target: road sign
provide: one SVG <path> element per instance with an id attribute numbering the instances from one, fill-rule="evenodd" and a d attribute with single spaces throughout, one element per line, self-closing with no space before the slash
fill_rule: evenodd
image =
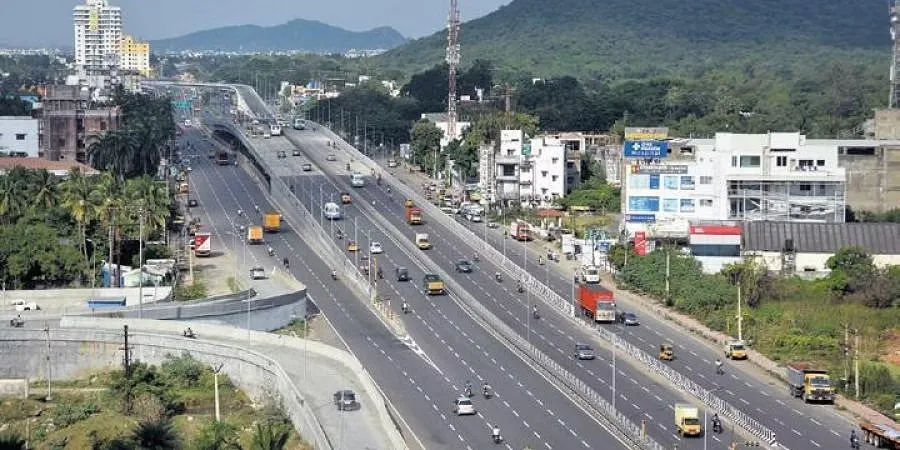
<path id="1" fill-rule="evenodd" d="M 668 143 L 664 141 L 651 141 L 625 141 L 623 148 L 623 154 L 625 158 L 657 159 L 666 157 L 668 153 Z"/>
<path id="2" fill-rule="evenodd" d="M 191 109 L 192 105 L 192 101 L 173 101 L 172 104 L 173 108 L 178 109 Z"/>

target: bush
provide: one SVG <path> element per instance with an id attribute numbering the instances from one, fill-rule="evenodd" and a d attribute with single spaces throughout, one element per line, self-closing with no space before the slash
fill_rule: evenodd
<path id="1" fill-rule="evenodd" d="M 99 412 L 100 408 L 95 404 L 91 402 L 81 403 L 76 403 L 64 401 L 60 403 L 53 409 L 51 414 L 54 424 L 59 427 L 66 427 L 75 423 L 86 419 Z"/>
<path id="2" fill-rule="evenodd" d="M 183 353 L 181 356 L 175 357 L 167 355 L 168 360 L 162 363 L 160 367 L 160 372 L 163 377 L 166 384 L 179 387 L 189 387 L 196 386 L 199 382 L 203 374 L 207 371 L 207 367 L 195 359 L 187 353 Z"/>
<path id="3" fill-rule="evenodd" d="M 175 299 L 178 301 L 186 301 L 200 299 L 207 297 L 207 290 L 205 284 L 199 281 L 195 281 L 188 285 L 181 284 L 176 286 L 174 292 Z"/>

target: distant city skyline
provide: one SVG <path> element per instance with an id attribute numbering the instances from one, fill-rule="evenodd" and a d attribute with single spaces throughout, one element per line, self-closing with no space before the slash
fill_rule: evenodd
<path id="1" fill-rule="evenodd" d="M 226 26 L 254 24 L 264 26 L 276 25 L 295 19 L 315 20 L 354 31 L 362 31 L 383 26 L 393 27 L 406 37 L 419 38 L 441 30 L 445 27 L 449 5 L 448 1 L 394 0 L 367 1 L 355 0 L 331 0 L 327 2 L 298 2 L 294 0 L 257 0 L 251 3 L 241 0 L 109 0 L 110 5 L 122 7 L 123 24 L 126 31 L 142 40 L 152 40 L 174 37 L 198 31 Z M 73 47 L 72 11 L 74 6 L 84 4 L 84 0 L 31 0 L 26 2 L 6 2 L 0 22 L 0 46 L 21 47 Z M 489 13 L 512 0 L 459 0 L 462 21 L 469 21 Z"/>

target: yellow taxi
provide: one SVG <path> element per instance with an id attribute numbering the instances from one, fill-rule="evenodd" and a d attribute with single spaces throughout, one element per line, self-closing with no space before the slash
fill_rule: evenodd
<path id="1" fill-rule="evenodd" d="M 407 199 L 405 202 L 405 206 L 408 208 L 413 207 L 414 205 L 413 201 L 411 199 Z"/>
<path id="2" fill-rule="evenodd" d="M 359 250 L 359 246 L 357 242 L 350 240 L 347 245 L 347 250 L 350 252 L 356 252 Z"/>
<path id="3" fill-rule="evenodd" d="M 351 195 L 346 192 L 342 192 L 340 196 L 340 200 L 342 204 L 349 204 L 352 202 Z"/>

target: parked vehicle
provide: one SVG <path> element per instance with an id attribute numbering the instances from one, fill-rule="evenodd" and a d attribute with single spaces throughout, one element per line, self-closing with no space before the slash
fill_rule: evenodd
<path id="1" fill-rule="evenodd" d="M 860 428 L 862 429 L 863 441 L 877 448 L 885 448 L 893 450 L 900 450 L 900 429 L 896 426 L 891 427 L 886 425 L 872 423 L 867 421 L 860 423 Z"/>
<path id="2" fill-rule="evenodd" d="M 33 311 L 40 310 L 39 305 L 34 302 L 28 302 L 21 299 L 13 300 L 12 304 L 17 312 L 28 311 Z"/>
<path id="3" fill-rule="evenodd" d="M 614 295 L 611 291 L 597 284 L 579 284 L 577 291 L 578 301 L 584 315 L 590 318 L 596 322 L 612 323 L 616 321 L 616 307 Z"/>
<path id="4" fill-rule="evenodd" d="M 354 391 L 350 390 L 339 390 L 333 394 L 333 402 L 339 411 L 351 411 L 360 409 L 361 406 L 357 399 Z"/>
<path id="5" fill-rule="evenodd" d="M 740 359 L 742 360 L 748 357 L 746 349 L 746 343 L 742 340 L 733 340 L 725 343 L 725 357 L 729 359 L 735 360 Z"/>
<path id="6" fill-rule="evenodd" d="M 195 256 L 200 257 L 207 257 L 211 255 L 211 233 L 207 232 L 199 232 L 199 231 L 194 234 L 193 244 Z"/>
<path id="7" fill-rule="evenodd" d="M 791 395 L 802 399 L 807 403 L 814 401 L 819 401 L 833 403 L 835 391 L 828 372 L 824 370 L 812 368 L 809 364 L 801 363 L 789 364 L 786 369 L 789 386 Z"/>

